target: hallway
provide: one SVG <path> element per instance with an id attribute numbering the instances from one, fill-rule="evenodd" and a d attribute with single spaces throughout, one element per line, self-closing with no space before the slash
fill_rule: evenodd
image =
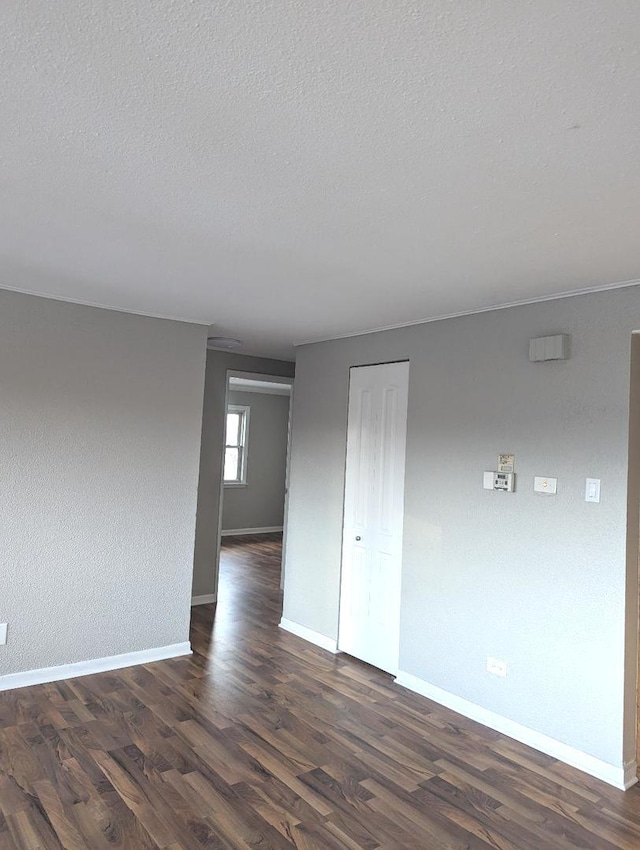
<path id="1" fill-rule="evenodd" d="M 637 787 L 625 794 L 394 685 L 389 676 L 344 656 L 331 655 L 277 628 L 280 612 L 280 537 L 262 537 L 224 540 L 218 604 L 193 608 L 192 656 L 0 694 L 0 850 L 151 848 L 300 848 L 316 850 L 347 848 L 410 848 L 414 850 L 458 850 L 480 848 L 529 850 L 637 848 L 640 844 L 640 792 Z"/>

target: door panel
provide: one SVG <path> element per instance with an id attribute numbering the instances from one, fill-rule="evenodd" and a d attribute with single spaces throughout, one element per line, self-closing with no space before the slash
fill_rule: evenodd
<path id="1" fill-rule="evenodd" d="M 369 463 L 371 456 L 371 438 L 373 433 L 372 408 L 372 392 L 368 389 L 364 389 L 358 393 L 356 401 L 357 411 L 356 427 L 353 434 L 354 445 L 353 450 L 359 460 L 356 466 L 357 483 L 354 508 L 354 527 L 363 528 L 366 524 L 369 511 L 370 477 Z"/>
<path id="2" fill-rule="evenodd" d="M 404 362 L 367 367 L 356 367 L 351 370 L 348 423 L 339 640 L 339 649 L 389 672 L 397 672 L 404 493 L 404 477 L 409 363 Z"/>
<path id="3" fill-rule="evenodd" d="M 379 513 L 380 533 L 389 535 L 393 535 L 395 522 L 394 507 L 396 500 L 394 489 L 395 456 L 396 452 L 395 439 L 397 427 L 397 407 L 398 395 L 396 391 L 386 387 L 383 392 L 380 444 L 381 448 L 380 467 L 380 485 L 377 492 L 380 504 Z"/>

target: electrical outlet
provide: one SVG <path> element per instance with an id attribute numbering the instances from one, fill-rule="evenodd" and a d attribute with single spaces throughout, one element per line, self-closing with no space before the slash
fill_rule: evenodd
<path id="1" fill-rule="evenodd" d="M 490 657 L 487 657 L 487 672 L 500 677 L 506 678 L 507 674 L 507 662 Z"/>
<path id="2" fill-rule="evenodd" d="M 7 636 L 8 626 L 5 622 L 4 624 L 0 624 L 0 645 L 5 645 L 7 642 Z"/>
<path id="3" fill-rule="evenodd" d="M 557 491 L 557 478 L 536 476 L 534 478 L 534 492 L 543 493 L 547 495 L 556 495 Z"/>

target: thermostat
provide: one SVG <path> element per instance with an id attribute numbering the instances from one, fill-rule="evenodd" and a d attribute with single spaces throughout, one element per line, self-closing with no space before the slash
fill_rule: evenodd
<path id="1" fill-rule="evenodd" d="M 490 471 L 483 472 L 483 485 L 484 489 L 504 491 L 505 492 L 514 492 L 515 482 L 515 474 Z"/>

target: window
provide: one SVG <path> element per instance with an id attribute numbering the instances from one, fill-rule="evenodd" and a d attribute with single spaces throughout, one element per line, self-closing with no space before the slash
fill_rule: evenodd
<path id="1" fill-rule="evenodd" d="M 237 486 L 246 485 L 249 416 L 250 406 L 229 405 L 227 409 L 224 466 L 224 485 Z"/>

